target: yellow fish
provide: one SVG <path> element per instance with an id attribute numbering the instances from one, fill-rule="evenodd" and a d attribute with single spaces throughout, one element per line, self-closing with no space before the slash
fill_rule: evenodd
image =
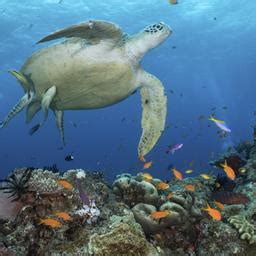
<path id="1" fill-rule="evenodd" d="M 243 174 L 247 171 L 246 168 L 240 168 L 239 171 L 242 175 Z"/>
<path id="2" fill-rule="evenodd" d="M 185 172 L 185 173 L 190 174 L 194 171 L 191 169 L 187 169 Z"/>
<path id="3" fill-rule="evenodd" d="M 224 124 L 225 122 L 221 120 L 215 119 L 215 118 L 211 116 L 209 119 L 209 120 L 214 122 L 217 123 Z"/>
<path id="4" fill-rule="evenodd" d="M 142 176 L 145 180 L 151 181 L 153 178 L 154 177 L 150 174 L 148 173 L 143 173 Z"/>
<path id="5" fill-rule="evenodd" d="M 200 174 L 200 176 L 206 180 L 209 180 L 210 178 L 210 176 L 206 174 Z"/>

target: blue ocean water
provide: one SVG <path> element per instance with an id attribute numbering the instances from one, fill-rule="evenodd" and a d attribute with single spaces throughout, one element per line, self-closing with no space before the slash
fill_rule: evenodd
<path id="1" fill-rule="evenodd" d="M 58 29 L 91 19 L 101 19 L 118 23 L 130 36 L 152 23 L 163 21 L 172 28 L 173 33 L 168 40 L 147 54 L 142 61 L 142 67 L 159 78 L 164 84 L 168 100 L 167 128 L 154 148 L 146 157 L 148 161 L 153 161 L 152 172 L 155 176 L 168 179 L 171 174 L 167 167 L 171 164 L 183 171 L 188 167 L 190 162 L 194 161 L 193 168 L 197 174 L 211 169 L 207 162 L 230 146 L 242 140 L 250 140 L 252 136 L 252 127 L 255 123 L 255 74 L 256 54 L 254 54 L 256 37 L 256 2 L 243 0 L 179 0 L 178 5 L 171 5 L 168 0 L 121 1 L 117 0 L 102 1 L 70 0 L 15 1 L 0 0 L 1 25 L 0 44 L 0 114 L 1 120 L 24 93 L 22 88 L 7 71 L 11 69 L 19 70 L 26 59 L 35 51 L 46 46 L 34 44 L 41 38 Z M 116 174 L 129 171 L 134 174 L 142 169 L 142 163 L 138 161 L 137 147 L 141 133 L 141 108 L 140 95 L 138 92 L 122 102 L 103 109 L 65 112 L 65 132 L 67 145 L 63 150 L 59 150 L 61 143 L 52 112 L 45 126 L 32 136 L 28 134 L 28 129 L 42 119 L 42 114 L 37 115 L 32 125 L 25 125 L 25 112 L 16 116 L 5 129 L 0 130 L 1 151 L 0 158 L 0 177 L 5 177 L 13 168 L 27 166 L 43 167 L 56 163 L 62 171 L 73 168 L 79 168 L 104 171 L 107 179 L 111 180 Z M 218 128 L 206 119 L 214 112 L 217 118 L 225 121 L 232 131 L 227 137 L 221 139 L 218 135 Z M 183 143 L 184 147 L 173 155 L 165 153 L 167 146 L 176 143 Z M 68 162 L 64 160 L 65 156 L 71 153 L 75 156 L 74 161 Z"/>

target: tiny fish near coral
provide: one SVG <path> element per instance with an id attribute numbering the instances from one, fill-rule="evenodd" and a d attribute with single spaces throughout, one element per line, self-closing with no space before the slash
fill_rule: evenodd
<path id="1" fill-rule="evenodd" d="M 72 219 L 72 218 L 68 213 L 64 212 L 56 212 L 53 214 L 59 218 L 63 219 L 65 221 L 71 221 Z"/>
<path id="2" fill-rule="evenodd" d="M 50 226 L 52 228 L 60 228 L 62 224 L 59 221 L 52 218 L 47 218 L 43 219 L 40 219 L 39 225 L 40 224 L 44 224 L 42 225 Z"/>
<path id="3" fill-rule="evenodd" d="M 183 178 L 182 173 L 175 168 L 172 169 L 173 174 L 177 180 L 182 180 Z"/>
<path id="4" fill-rule="evenodd" d="M 213 219 L 219 221 L 220 221 L 222 217 L 221 218 L 221 213 L 216 209 L 210 207 L 208 203 L 207 202 L 207 207 L 203 209 L 202 210 L 206 211 L 212 218 Z"/>
<path id="5" fill-rule="evenodd" d="M 169 184 L 164 182 L 159 182 L 158 184 L 157 182 L 156 188 L 159 190 L 165 190 L 169 188 Z"/>
<path id="6" fill-rule="evenodd" d="M 153 162 L 151 160 L 150 162 L 146 162 L 143 167 L 143 169 L 147 169 L 151 167 Z"/>
<path id="7" fill-rule="evenodd" d="M 224 171 L 229 179 L 234 180 L 236 177 L 234 170 L 228 165 L 226 159 L 223 165 L 222 163 L 221 165 L 224 169 Z"/>
<path id="8" fill-rule="evenodd" d="M 57 181 L 58 185 L 59 185 L 66 189 L 71 190 L 73 189 L 73 185 L 71 183 L 64 179 L 61 179 Z"/>
<path id="9" fill-rule="evenodd" d="M 164 218 L 170 215 L 171 214 L 170 211 L 156 211 L 152 213 L 151 212 L 150 217 L 157 220 L 160 219 Z"/>

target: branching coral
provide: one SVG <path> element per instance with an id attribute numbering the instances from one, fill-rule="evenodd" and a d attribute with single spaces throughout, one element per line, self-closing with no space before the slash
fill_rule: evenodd
<path id="1" fill-rule="evenodd" d="M 250 243 L 248 244 L 252 244 L 256 243 L 256 227 L 252 224 L 246 220 L 245 216 L 239 215 L 234 215 L 236 216 L 232 216 L 228 219 L 229 223 L 233 225 L 238 231 L 241 239 L 246 240 Z"/>

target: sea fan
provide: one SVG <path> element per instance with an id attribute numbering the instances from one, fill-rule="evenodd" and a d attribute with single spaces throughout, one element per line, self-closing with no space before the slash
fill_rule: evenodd
<path id="1" fill-rule="evenodd" d="M 221 191 L 219 192 L 213 192 L 212 194 L 212 198 L 215 200 L 224 204 L 232 205 L 233 204 L 246 204 L 250 201 L 248 197 L 245 195 L 241 193 L 230 192 L 226 191 Z"/>
<path id="2" fill-rule="evenodd" d="M 90 203 L 90 200 L 86 193 L 83 191 L 81 184 L 81 179 L 77 178 L 76 179 L 76 185 L 79 192 L 79 195 L 84 205 L 88 205 L 89 207 Z"/>

